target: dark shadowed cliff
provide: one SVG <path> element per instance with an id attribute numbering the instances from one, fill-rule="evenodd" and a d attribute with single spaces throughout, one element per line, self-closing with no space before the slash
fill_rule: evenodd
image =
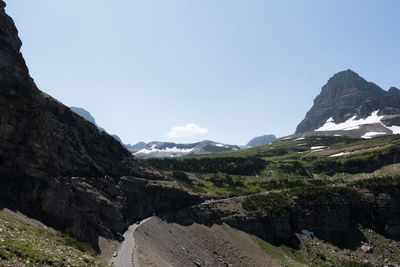
<path id="1" fill-rule="evenodd" d="M 17 30 L 12 20 L 4 11 L 5 3 L 0 0 L 0 197 L 3 203 L 9 203 L 22 209 L 41 220 L 82 240 L 89 241 L 95 246 L 99 235 L 111 238 L 118 238 L 128 224 L 137 219 L 149 215 L 153 212 L 175 209 L 198 201 L 197 197 L 187 192 L 175 183 L 164 179 L 158 172 L 143 165 L 114 138 L 99 130 L 96 126 L 77 115 L 61 103 L 38 89 L 31 77 L 20 50 L 21 44 Z"/>

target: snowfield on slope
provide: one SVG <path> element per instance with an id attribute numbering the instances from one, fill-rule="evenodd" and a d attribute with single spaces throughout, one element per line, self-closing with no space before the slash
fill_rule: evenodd
<path id="1" fill-rule="evenodd" d="M 383 116 L 378 116 L 378 115 L 379 109 L 378 111 L 372 112 L 372 114 L 368 117 L 364 119 L 356 119 L 356 115 L 346 121 L 342 123 L 337 124 L 335 123 L 333 118 L 332 117 L 327 120 L 323 126 L 315 130 L 316 131 L 326 131 L 347 130 L 352 130 L 359 129 L 359 126 L 362 125 L 368 124 L 381 123 L 381 118 L 382 120 Z"/>
<path id="2" fill-rule="evenodd" d="M 157 149 L 155 144 L 149 149 L 144 149 L 140 150 L 134 154 L 148 154 L 157 152 L 174 153 L 189 153 L 193 151 L 195 149 L 180 149 L 176 147 L 168 148 L 170 147 L 168 147 L 164 149 Z"/>
<path id="3" fill-rule="evenodd" d="M 341 130 L 346 131 L 355 130 L 359 129 L 361 125 L 374 124 L 380 124 L 387 129 L 391 130 L 393 134 L 400 134 L 400 126 L 387 126 L 381 122 L 385 115 L 379 116 L 378 114 L 379 110 L 372 112 L 370 116 L 366 118 L 362 119 L 362 118 L 358 119 L 354 116 L 346 121 L 345 122 L 336 124 L 331 116 L 327 121 L 326 121 L 324 125 L 314 131 L 339 131 Z M 361 137 L 367 139 L 374 137 L 372 136 L 387 134 L 383 132 L 369 132 Z"/>
<path id="4" fill-rule="evenodd" d="M 338 157 L 350 154 L 349 152 L 342 152 L 328 156 L 331 157 Z"/>
<path id="5" fill-rule="evenodd" d="M 387 133 L 383 132 L 369 132 L 365 133 L 362 137 L 361 135 L 361 138 L 366 139 L 370 139 L 375 136 L 381 135 L 385 135 Z"/>

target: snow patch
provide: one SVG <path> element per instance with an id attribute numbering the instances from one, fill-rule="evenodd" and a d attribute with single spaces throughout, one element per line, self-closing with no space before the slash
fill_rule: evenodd
<path id="1" fill-rule="evenodd" d="M 346 121 L 342 123 L 336 124 L 331 116 L 328 120 L 327 120 L 323 126 L 314 131 L 337 131 L 341 130 L 346 131 L 359 129 L 361 125 L 372 124 L 380 124 L 384 127 L 392 131 L 393 134 L 400 134 L 400 126 L 396 126 L 394 125 L 389 127 L 389 126 L 384 125 L 381 121 L 384 116 L 385 115 L 379 116 L 378 115 L 379 110 L 372 112 L 370 116 L 364 119 L 356 119 L 356 115 Z M 383 132 L 369 132 L 361 137 L 365 139 L 369 139 L 375 136 L 380 135 L 387 134 Z M 337 136 L 339 135 L 334 135 Z"/>
<path id="2" fill-rule="evenodd" d="M 306 137 L 302 137 L 295 139 L 295 141 L 304 140 L 305 138 Z"/>
<path id="3" fill-rule="evenodd" d="M 309 149 L 313 150 L 320 150 L 326 148 L 326 146 L 314 146 Z"/>
<path id="4" fill-rule="evenodd" d="M 217 143 L 219 144 L 215 144 L 215 146 L 220 147 L 225 147 L 225 145 L 221 144 Z"/>
<path id="5" fill-rule="evenodd" d="M 314 131 L 329 131 L 346 130 L 350 130 L 359 129 L 359 126 L 362 125 L 368 124 L 381 123 L 381 118 L 382 120 L 383 116 L 378 116 L 378 114 L 379 110 L 372 112 L 370 116 L 364 119 L 356 119 L 356 115 L 346 121 L 342 123 L 336 124 L 333 119 L 332 117 L 327 120 L 324 125 L 316 130 Z"/>
<path id="6" fill-rule="evenodd" d="M 350 127 L 344 129 L 345 131 L 354 130 L 358 130 L 360 127 L 360 125 L 356 126 Z"/>
<path id="7" fill-rule="evenodd" d="M 383 132 L 369 132 L 365 133 L 362 137 L 361 135 L 361 138 L 366 139 L 370 139 L 375 136 L 380 135 L 384 135 L 387 133 Z"/>
<path id="8" fill-rule="evenodd" d="M 400 126 L 396 126 L 395 125 L 388 127 L 389 126 L 384 126 L 387 128 L 391 130 L 393 134 L 400 134 Z"/>
<path id="9" fill-rule="evenodd" d="M 193 147 L 192 149 L 180 149 L 176 147 L 168 148 L 170 147 L 168 147 L 164 149 L 158 149 L 157 150 L 156 145 L 152 145 L 150 149 L 144 149 L 140 150 L 134 154 L 148 154 L 157 152 L 161 152 L 178 153 L 189 153 L 193 151 Z"/>
<path id="10" fill-rule="evenodd" d="M 350 154 L 349 152 L 342 152 L 328 156 L 331 157 L 338 157 Z"/>

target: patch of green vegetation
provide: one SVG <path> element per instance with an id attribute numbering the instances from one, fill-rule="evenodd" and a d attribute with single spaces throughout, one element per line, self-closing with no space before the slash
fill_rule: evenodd
<path id="1" fill-rule="evenodd" d="M 2 248 L 0 248 L 0 259 L 3 259 L 8 261 L 12 260 L 11 254 L 4 249 Z"/>
<path id="2" fill-rule="evenodd" d="M 400 176 L 398 173 L 397 175 L 383 176 L 375 177 L 367 179 L 358 180 L 351 183 L 349 184 L 352 186 L 359 188 L 365 188 L 373 192 L 377 193 L 395 189 L 400 189 Z"/>
<path id="3" fill-rule="evenodd" d="M 187 188 L 193 191 L 201 194 L 208 194 L 210 193 L 205 184 L 203 183 L 192 182 L 178 181 L 180 180 L 176 181 L 182 186 Z"/>
<path id="4" fill-rule="evenodd" d="M 279 216 L 283 214 L 290 203 L 290 200 L 286 192 L 270 192 L 272 193 L 251 196 L 246 198 L 243 202 L 243 208 L 248 211 L 252 211 L 256 212 L 259 211 L 263 211 L 273 216 Z"/>
<path id="5" fill-rule="evenodd" d="M 174 171 L 172 174 L 172 178 L 188 183 L 192 183 L 192 179 L 191 181 L 190 179 L 186 173 L 181 171 Z"/>
<path id="6" fill-rule="evenodd" d="M 274 259 L 286 265 L 287 266 L 293 266 L 293 265 L 289 263 L 289 262 L 283 254 L 283 253 L 273 246 L 267 242 L 255 236 L 253 236 L 253 238 L 260 247 L 269 255 Z"/>
<path id="7" fill-rule="evenodd" d="M 108 266 L 99 259 L 96 253 L 88 244 L 82 243 L 64 234 L 58 233 L 42 227 L 29 225 L 7 215 L 0 211 L 0 261 L 6 264 L 21 264 L 24 266 Z"/>
<path id="8" fill-rule="evenodd" d="M 359 193 L 353 188 L 348 187 L 344 186 L 313 186 L 311 187 L 298 188 L 287 191 L 287 193 L 297 198 L 296 202 L 314 202 L 318 205 L 319 200 L 332 201 L 337 200 L 342 201 L 349 201 L 357 199 L 361 197 Z"/>
<path id="9" fill-rule="evenodd" d="M 311 261 L 311 266 L 320 267 L 318 266 L 323 266 L 327 265 L 327 259 L 326 257 L 321 251 L 317 250 L 314 257 Z"/>
<path id="10" fill-rule="evenodd" d="M 344 181 L 342 180 L 336 179 L 338 180 L 318 179 L 313 180 L 305 179 L 275 179 L 277 180 L 272 180 L 267 182 L 263 182 L 259 185 L 267 191 L 279 189 L 283 189 L 300 188 L 311 186 L 325 186 L 342 183 Z"/>
<path id="11" fill-rule="evenodd" d="M 268 170 L 272 170 L 277 174 L 278 178 L 304 178 L 309 176 L 309 174 L 306 169 L 304 165 L 303 161 L 297 159 L 297 158 L 295 159 L 288 159 L 272 161 L 268 161 Z"/>
<path id="12" fill-rule="evenodd" d="M 211 195 L 222 197 L 231 197 L 243 195 L 247 195 L 256 194 L 261 192 L 264 190 L 257 184 L 252 184 L 246 183 L 242 185 L 238 186 L 229 186 L 231 185 L 225 183 L 222 185 L 216 186 L 214 183 L 210 182 L 206 182 L 201 185 L 197 183 L 196 189 L 202 189 L 206 192 Z"/>
<path id="13" fill-rule="evenodd" d="M 334 201 L 348 202 L 360 199 L 360 195 L 354 188 L 342 186 L 310 186 L 308 187 L 297 188 L 285 190 L 278 192 L 271 192 L 267 194 L 261 194 L 248 197 L 243 201 L 243 208 L 248 211 L 254 211 L 252 212 L 262 211 L 273 216 L 281 216 L 285 211 L 293 202 L 300 203 L 313 203 L 317 206 L 321 201 L 336 202 Z"/>
<path id="14" fill-rule="evenodd" d="M 297 250 L 293 248 L 288 247 L 284 245 L 280 245 L 279 247 L 276 247 L 265 241 L 255 236 L 252 236 L 253 240 L 255 240 L 258 245 L 270 256 L 274 259 L 283 264 L 286 266 L 292 266 L 294 267 L 299 265 L 297 264 L 306 264 L 306 263 L 302 254 L 300 250 Z M 291 259 L 290 261 L 287 259 Z"/>
<path id="15" fill-rule="evenodd" d="M 305 260 L 304 259 L 303 255 L 300 250 L 284 245 L 280 245 L 279 248 L 287 255 L 288 255 L 298 263 L 307 264 Z"/>
<path id="16" fill-rule="evenodd" d="M 396 159 L 400 157 L 400 146 L 394 146 L 389 148 L 385 148 L 368 152 L 361 153 L 348 155 L 340 157 L 330 158 L 321 158 L 311 162 L 306 167 L 310 168 L 313 172 L 320 173 L 324 172 L 329 175 L 333 175 L 336 173 L 344 172 L 347 173 L 354 173 L 371 172 L 376 170 L 386 165 L 396 163 Z"/>
<path id="17" fill-rule="evenodd" d="M 57 235 L 57 241 L 61 244 L 74 248 L 82 252 L 92 256 L 95 257 L 97 254 L 90 245 L 89 243 L 80 242 L 66 234 L 65 234 L 58 232 Z"/>
<path id="18" fill-rule="evenodd" d="M 342 259 L 334 263 L 333 266 L 338 267 L 371 267 L 374 265 L 366 263 L 362 263 L 350 260 Z"/>
<path id="19" fill-rule="evenodd" d="M 147 160 L 150 165 L 160 170 L 167 171 L 179 171 L 183 172 L 206 173 L 221 173 L 219 172 L 235 175 L 257 175 L 267 166 L 267 162 L 260 158 L 254 157 L 239 158 L 237 157 L 229 157 L 209 158 L 195 157 L 193 158 L 174 158 L 172 159 L 168 158 L 160 159 L 156 158 Z"/>

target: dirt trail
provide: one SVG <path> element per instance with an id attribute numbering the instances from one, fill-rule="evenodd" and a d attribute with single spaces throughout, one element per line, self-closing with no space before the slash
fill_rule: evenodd
<path id="1" fill-rule="evenodd" d="M 127 231 L 123 234 L 124 240 L 118 251 L 117 257 L 116 257 L 114 262 L 114 266 L 119 267 L 133 267 L 137 266 L 137 264 L 135 260 L 136 256 L 134 254 L 135 242 L 134 233 L 137 228 L 151 218 L 151 217 L 141 221 L 140 224 L 135 223 L 135 224 L 130 225 Z"/>

